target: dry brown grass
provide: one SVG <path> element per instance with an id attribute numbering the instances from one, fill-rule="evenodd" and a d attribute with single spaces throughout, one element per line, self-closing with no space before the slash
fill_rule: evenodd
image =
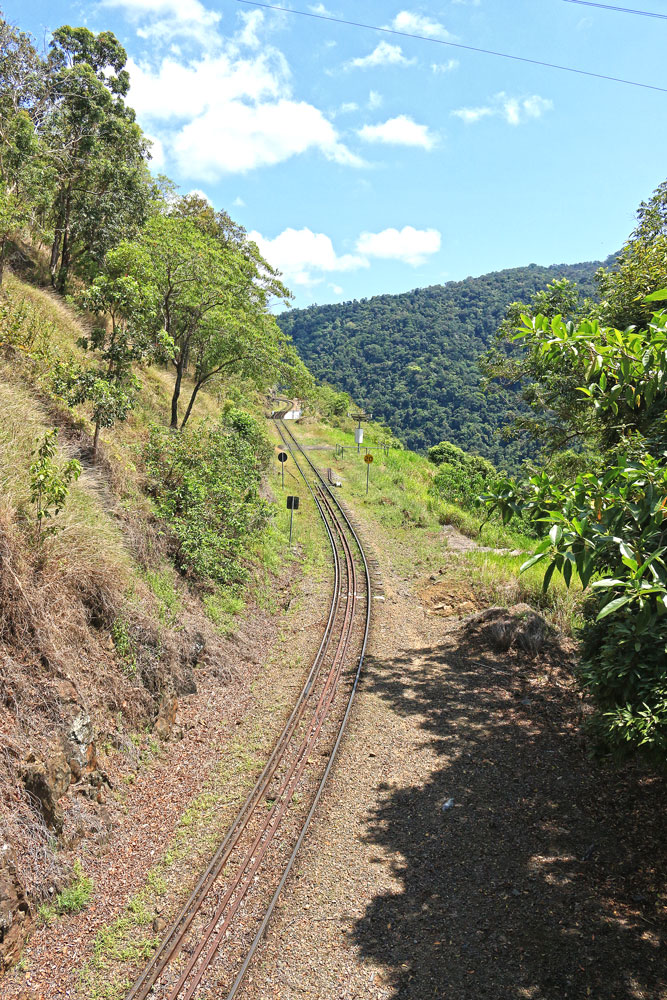
<path id="1" fill-rule="evenodd" d="M 98 743 L 104 740 L 134 750 L 127 734 L 154 718 L 163 692 L 187 686 L 195 646 L 217 644 L 214 629 L 203 624 L 196 600 L 187 597 L 179 623 L 166 621 L 159 601 L 146 581 L 144 570 L 164 562 L 161 540 L 142 490 L 141 449 L 151 423 L 167 416 L 171 379 L 168 372 L 152 369 L 141 373 L 144 391 L 131 419 L 105 434 L 102 461 L 93 467 L 84 460 L 92 429 L 85 408 L 73 413 L 53 399 L 48 381 L 53 357 L 84 361 L 84 353 L 75 343 L 84 330 L 74 310 L 47 291 L 33 288 L 10 276 L 0 304 L 0 465 L 0 839 L 9 845 L 19 882 L 33 905 L 62 879 L 63 870 L 52 834 L 21 780 L 21 768 L 30 755 L 45 762 L 60 747 L 66 748 L 73 712 L 90 715 Z M 38 542 L 35 513 L 30 501 L 29 463 L 36 444 L 54 424 L 60 431 L 61 458 L 80 457 L 85 465 L 81 478 L 72 485 L 65 508 L 56 520 L 57 533 Z M 217 410 L 215 399 L 202 393 L 201 413 Z M 74 704 L 60 696 L 63 683 L 76 693 Z M 84 827 L 95 827 L 95 809 L 90 805 Z"/>

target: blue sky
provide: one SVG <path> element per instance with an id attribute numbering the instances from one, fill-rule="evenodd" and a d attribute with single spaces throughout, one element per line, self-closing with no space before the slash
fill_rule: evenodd
<path id="1" fill-rule="evenodd" d="M 6 17 L 41 40 L 62 23 L 85 24 L 92 30 L 112 29 L 127 49 L 132 82 L 130 100 L 145 131 L 154 139 L 154 166 L 171 176 L 185 192 L 196 188 L 247 228 L 294 292 L 297 306 L 400 291 L 532 262 L 545 264 L 602 258 L 619 247 L 632 229 L 637 206 L 667 175 L 666 94 L 458 49 L 447 45 L 247 6 L 234 0 L 69 0 L 0 0 Z M 426 2 L 327 0 L 325 4 L 300 0 L 282 5 L 427 36 L 667 87 L 664 56 L 667 21 L 617 12 L 567 0 L 430 0 Z M 644 0 L 643 9 L 667 14 L 666 0 Z"/>

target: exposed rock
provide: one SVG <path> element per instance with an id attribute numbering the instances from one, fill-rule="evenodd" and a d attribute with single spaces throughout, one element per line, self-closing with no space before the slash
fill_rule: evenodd
<path id="1" fill-rule="evenodd" d="M 78 702 L 78 695 L 75 687 L 73 683 L 66 679 L 58 679 L 55 683 L 55 692 L 59 700 L 64 704 L 70 704 Z"/>
<path id="2" fill-rule="evenodd" d="M 7 969 L 19 959 L 21 951 L 32 925 L 29 905 L 9 854 L 9 845 L 4 845 L 0 850 L 0 968 Z"/>
<path id="3" fill-rule="evenodd" d="M 97 765 L 97 757 L 94 739 L 95 735 L 93 724 L 90 715 L 82 709 L 73 715 L 68 734 L 68 740 L 71 751 L 70 758 L 70 767 L 72 767 L 72 757 L 82 771 L 90 771 L 95 769 Z M 73 773 L 77 768 L 73 767 Z"/>
<path id="4" fill-rule="evenodd" d="M 62 750 L 56 750 L 50 756 L 46 764 L 31 754 L 20 771 L 22 780 L 27 791 L 38 807 L 48 825 L 57 832 L 61 832 L 63 825 L 63 813 L 58 801 L 65 793 L 70 785 L 71 771 L 69 764 Z"/>
<path id="5" fill-rule="evenodd" d="M 515 645 L 534 658 L 542 648 L 549 635 L 553 631 L 544 618 L 527 604 L 521 603 L 508 609 L 500 607 L 492 607 L 470 617 L 466 623 L 466 631 L 476 633 L 479 639 L 487 641 L 490 645 L 499 651 L 506 651 Z"/>
<path id="6" fill-rule="evenodd" d="M 178 704 L 177 698 L 173 695 L 164 694 L 159 707 L 158 714 L 154 727 L 155 734 L 162 739 L 169 739 L 173 727 L 175 723 Z"/>

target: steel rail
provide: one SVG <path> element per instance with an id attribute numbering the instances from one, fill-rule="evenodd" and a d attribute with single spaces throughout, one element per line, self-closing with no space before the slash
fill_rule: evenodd
<path id="1" fill-rule="evenodd" d="M 230 991 L 225 1000 L 234 1000 L 242 984 L 249 967 L 263 938 L 281 893 L 290 874 L 311 823 L 337 756 L 349 719 L 358 687 L 369 637 L 371 614 L 371 579 L 367 558 L 357 533 L 335 495 L 329 488 L 324 478 L 304 451 L 291 431 L 287 429 L 282 421 L 275 422 L 284 443 L 287 443 L 283 431 L 287 433 L 308 463 L 320 482 L 323 493 L 328 495 L 342 517 L 355 541 L 362 560 L 366 586 L 367 603 L 362 646 L 353 683 L 345 713 L 333 748 L 309 811 L 281 878 Z"/>
<path id="2" fill-rule="evenodd" d="M 329 645 L 340 600 L 340 565 L 334 537 L 315 492 L 311 488 L 311 494 L 324 522 L 331 549 L 334 569 L 334 582 L 329 613 L 323 636 L 308 676 L 293 710 L 278 739 L 272 753 L 226 835 L 177 916 L 168 929 L 159 948 L 126 995 L 126 1000 L 145 1000 L 179 948 L 200 906 L 225 865 L 245 828 L 246 824 L 271 781 L 297 726 L 303 716 L 309 695 L 317 679 Z"/>
<path id="3" fill-rule="evenodd" d="M 210 965 L 230 925 L 249 889 L 269 849 L 303 773 L 334 699 L 340 678 L 351 631 L 355 601 L 347 600 L 340 640 L 309 728 L 287 773 L 283 778 L 281 786 L 271 810 L 265 819 L 232 882 L 226 890 L 178 981 L 169 994 L 167 1000 L 177 1000 L 190 977 L 207 943 L 211 942 L 200 965 L 183 995 L 183 1000 L 190 1000 Z M 353 591 L 356 583 L 354 563 L 350 553 L 346 550 L 346 566 L 348 585 Z M 344 542 L 340 528 L 335 521 L 334 526 Z M 228 911 L 219 927 L 219 922 L 229 905 Z"/>
<path id="4" fill-rule="evenodd" d="M 361 543 L 345 512 L 291 432 L 276 418 L 276 426 L 285 445 L 285 430 L 318 479 L 315 490 L 294 454 L 294 460 L 324 522 L 332 552 L 334 567 L 334 587 L 329 615 L 324 635 L 308 677 L 293 711 L 268 761 L 225 838 L 166 935 L 159 950 L 132 988 L 125 1000 L 145 1000 L 182 944 L 188 930 L 223 868 L 245 832 L 261 798 L 287 754 L 328 651 L 340 607 L 342 576 L 338 542 L 344 554 L 348 593 L 337 647 L 315 710 L 300 746 L 281 782 L 274 802 L 233 881 L 219 901 L 214 914 L 180 978 L 169 994 L 168 1000 L 179 997 L 208 941 L 212 941 L 183 998 L 191 1000 L 225 936 L 228 928 L 251 886 L 287 810 L 337 693 L 353 628 L 355 607 L 358 598 L 355 561 L 341 519 L 353 537 L 362 559 L 366 584 L 366 618 L 361 653 L 346 709 L 331 753 L 310 808 L 276 890 L 228 997 L 235 996 L 264 932 L 316 809 L 342 739 L 358 684 L 369 633 L 371 600 L 369 568 Z M 219 924 L 231 900 L 232 904 Z"/>

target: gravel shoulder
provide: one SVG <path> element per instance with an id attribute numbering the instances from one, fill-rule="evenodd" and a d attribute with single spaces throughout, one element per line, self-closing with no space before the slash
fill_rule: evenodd
<path id="1" fill-rule="evenodd" d="M 245 989 L 244 1000 L 323 998 L 330 1000 L 415 1000 L 512 997 L 539 1000 L 594 997 L 598 1000 L 663 1000 L 667 995 L 665 955 L 665 781 L 629 765 L 619 769 L 589 760 L 581 727 L 585 711 L 573 680 L 569 647 L 549 638 L 535 657 L 514 649 L 499 652 L 482 623 L 460 573 L 439 575 L 431 570 L 462 558 L 443 539 L 410 548 L 410 532 L 397 537 L 367 522 L 384 575 L 387 602 L 377 604 L 364 680 L 331 784 Z"/>
<path id="2" fill-rule="evenodd" d="M 629 765 L 618 769 L 589 760 L 581 726 L 585 711 L 572 680 L 570 650 L 550 638 L 534 657 L 514 648 L 500 652 L 479 614 L 480 604 L 460 568 L 466 550 L 448 538 L 405 529 L 398 534 L 363 519 L 384 577 L 385 602 L 377 601 L 363 681 L 332 778 L 242 994 L 245 1000 L 424 1000 L 434 998 L 667 1000 L 665 966 L 665 781 Z M 255 609 L 240 628 L 235 682 L 223 687 L 213 674 L 198 678 L 199 692 L 180 708 L 185 738 L 162 746 L 130 784 L 119 784 L 110 800 L 116 831 L 83 860 L 97 887 L 92 904 L 78 916 L 67 916 L 35 933 L 21 966 L 3 979 L 2 996 L 8 1000 L 117 999 L 164 921 L 168 921 L 233 816 L 272 745 L 320 639 L 321 601 L 329 588 L 324 575 L 283 582 L 280 604 L 272 614 Z"/>

